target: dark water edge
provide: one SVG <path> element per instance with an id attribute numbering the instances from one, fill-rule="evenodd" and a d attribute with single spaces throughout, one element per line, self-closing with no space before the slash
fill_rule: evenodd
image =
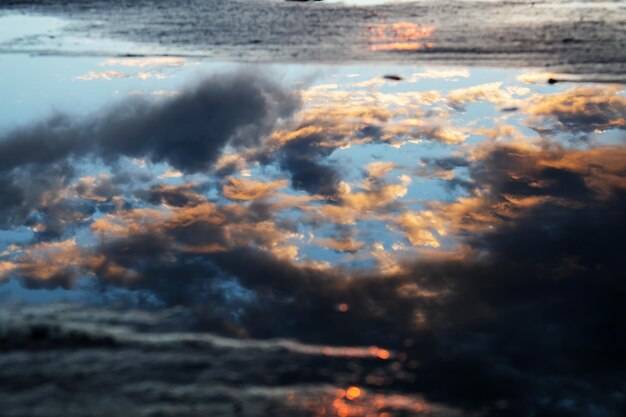
<path id="1" fill-rule="evenodd" d="M 237 0 L 140 1 L 70 0 L 66 1 L 36 0 L 11 0 L 1 3 L 0 11 L 35 13 L 69 18 L 73 23 L 63 30 L 68 34 L 98 39 L 103 37 L 138 42 L 150 48 L 117 52 L 124 54 L 164 54 L 201 56 L 225 60 L 256 62 L 323 62 L 327 63 L 382 62 L 518 67 L 537 67 L 552 71 L 579 74 L 596 81 L 623 81 L 626 70 L 626 9 L 617 2 L 514 1 L 506 2 L 472 1 L 427 1 L 368 6 L 345 5 L 340 3 Z M 28 44 L 10 48 L 14 51 L 30 52 Z M 65 53 L 62 49 L 48 53 Z"/>
<path id="2" fill-rule="evenodd" d="M 311 416 L 335 415 L 354 416 L 377 415 L 412 416 L 427 413 L 433 416 L 456 416 L 460 414 L 451 408 L 426 402 L 409 391 L 419 364 L 408 361 L 401 355 L 378 350 L 374 347 L 350 348 L 310 345 L 287 340 L 238 340 L 189 331 L 190 317 L 188 311 L 173 309 L 156 312 L 85 308 L 78 306 L 58 304 L 43 306 L 4 306 L 0 312 L 0 376 L 2 415 L 8 417 L 69 416 Z M 359 386 L 357 397 L 347 391 L 352 386 Z"/>

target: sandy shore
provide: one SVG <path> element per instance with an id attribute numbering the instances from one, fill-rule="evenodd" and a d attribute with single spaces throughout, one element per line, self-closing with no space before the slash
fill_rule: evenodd
<path id="1" fill-rule="evenodd" d="M 162 0 L 129 2 L 97 0 L 73 1 L 13 0 L 0 5 L 0 11 L 34 13 L 69 18 L 73 23 L 64 29 L 65 34 L 139 42 L 150 47 L 121 52 L 143 54 L 149 51 L 180 55 L 194 55 L 226 60 L 264 62 L 318 62 L 335 63 L 368 61 L 546 68 L 551 71 L 585 74 L 596 80 L 621 80 L 626 72 L 626 9 L 621 2 L 512 1 L 508 2 L 474 1 L 437 1 L 403 2 L 387 5 L 362 6 L 320 2 L 308 3 L 277 1 L 220 1 L 214 0 L 166 1 Z M 28 53 L 28 45 L 16 48 Z"/>

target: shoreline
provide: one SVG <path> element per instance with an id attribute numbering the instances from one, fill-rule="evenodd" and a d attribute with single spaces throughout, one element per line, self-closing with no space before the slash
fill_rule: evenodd
<path id="1" fill-rule="evenodd" d="M 518 68 L 536 68 L 545 71 L 580 75 L 585 81 L 624 82 L 626 78 L 626 8 L 614 7 L 575 8 L 557 7 L 551 9 L 539 6 L 557 6 L 563 2 L 542 2 L 535 8 L 526 3 L 497 4 L 482 2 L 452 2 L 445 5 L 429 2 L 361 7 L 334 3 L 252 2 L 192 2 L 193 8 L 152 6 L 140 3 L 124 6 L 98 0 L 85 3 L 42 4 L 38 1 L 0 7 L 0 19 L 17 15 L 61 19 L 67 23 L 52 34 L 44 33 L 0 43 L 0 53 L 24 53 L 50 55 L 109 56 L 184 56 L 236 62 L 264 63 L 268 62 L 341 64 L 362 63 L 436 65 Z"/>

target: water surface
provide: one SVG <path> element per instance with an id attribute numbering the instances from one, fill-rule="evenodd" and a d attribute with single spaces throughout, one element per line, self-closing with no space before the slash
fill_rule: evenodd
<path id="1" fill-rule="evenodd" d="M 425 2 L 372 5 L 269 2 L 74 2 L 58 3 L 16 1 L 0 19 L 0 298 L 0 414 L 8 416 L 359 416 L 622 416 L 626 410 L 623 259 L 626 192 L 626 96 L 622 79 L 623 8 L 619 2 Z"/>

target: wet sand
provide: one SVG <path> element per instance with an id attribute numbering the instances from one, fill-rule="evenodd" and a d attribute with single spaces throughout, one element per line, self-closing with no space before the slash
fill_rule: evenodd
<path id="1" fill-rule="evenodd" d="M 204 56 L 217 59 L 252 62 L 323 62 L 327 63 L 370 62 L 428 63 L 516 67 L 539 67 L 550 71 L 583 74 L 595 80 L 620 81 L 626 71 L 626 9 L 622 2 L 513 1 L 507 2 L 477 1 L 435 1 L 405 2 L 383 5 L 349 5 L 340 3 L 268 1 L 219 1 L 215 0 L 114 2 L 102 0 L 76 1 L 13 0 L 2 4 L 0 11 L 25 12 L 68 18 L 73 23 L 64 29 L 66 36 L 78 35 L 96 39 L 109 38 L 140 43 L 136 47 L 117 52 L 121 54 L 160 54 Z M 32 43 L 25 42 L 2 46 L 2 50 L 32 52 Z M 64 53 L 63 45 L 48 51 L 37 50 L 38 53 Z"/>

